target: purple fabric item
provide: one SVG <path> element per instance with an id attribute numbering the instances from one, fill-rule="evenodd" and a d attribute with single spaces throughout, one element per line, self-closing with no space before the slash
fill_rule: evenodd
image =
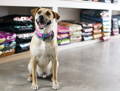
<path id="1" fill-rule="evenodd" d="M 11 33 L 5 32 L 0 31 L 0 39 L 6 38 L 5 39 L 7 40 L 4 42 L 9 42 L 17 40 L 16 39 L 16 34 L 15 33 Z"/>

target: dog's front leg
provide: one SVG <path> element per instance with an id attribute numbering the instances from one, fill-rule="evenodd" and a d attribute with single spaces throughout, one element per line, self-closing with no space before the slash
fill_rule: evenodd
<path id="1" fill-rule="evenodd" d="M 38 89 L 37 80 L 37 72 L 36 74 L 37 61 L 36 62 L 35 57 L 33 57 L 31 61 L 32 61 L 32 88 L 34 89 Z"/>
<path id="2" fill-rule="evenodd" d="M 59 65 L 57 57 L 55 58 L 53 58 L 52 65 L 52 84 L 53 82 L 52 87 L 54 89 L 58 89 L 59 88 L 58 75 L 58 67 Z"/>

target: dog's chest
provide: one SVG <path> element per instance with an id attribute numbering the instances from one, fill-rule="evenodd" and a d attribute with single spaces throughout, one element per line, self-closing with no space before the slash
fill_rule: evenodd
<path id="1" fill-rule="evenodd" d="M 46 57 L 52 55 L 54 55 L 55 49 L 54 51 L 54 46 L 49 42 L 42 41 L 38 40 L 35 36 L 33 41 L 32 39 L 31 46 L 30 47 L 32 48 L 30 48 L 32 56 L 42 57 Z M 36 40 L 36 41 L 35 42 L 35 40 Z"/>

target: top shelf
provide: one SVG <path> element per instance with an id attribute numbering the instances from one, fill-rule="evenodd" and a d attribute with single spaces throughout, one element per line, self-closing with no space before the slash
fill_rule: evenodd
<path id="1" fill-rule="evenodd" d="M 57 0 L 59 1 L 55 0 L 56 1 L 52 0 L 10 0 L 12 1 L 8 0 L 0 0 L 0 6 L 12 6 L 27 7 L 45 7 L 60 8 L 71 8 L 86 9 L 93 9 L 108 10 L 113 10 L 120 11 L 120 5 L 116 4 L 107 3 L 97 2 L 90 2 L 84 1 L 86 2 L 71 1 L 61 1 Z"/>

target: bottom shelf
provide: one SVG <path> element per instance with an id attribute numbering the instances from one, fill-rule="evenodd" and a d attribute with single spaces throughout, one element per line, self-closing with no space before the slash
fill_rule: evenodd
<path id="1" fill-rule="evenodd" d="M 59 46 L 58 45 L 58 50 L 59 52 L 65 50 L 77 47 L 84 47 L 88 45 L 92 45 L 93 44 L 102 42 L 102 41 L 98 39 L 99 40 L 92 40 L 80 42 L 73 43 L 65 45 Z M 7 56 L 9 60 L 4 60 L 4 58 L 7 58 L 5 57 L 0 57 L 0 63 L 2 63 L 14 60 L 15 61 L 14 57 L 15 58 L 21 59 L 24 58 L 29 58 L 30 56 L 30 55 L 29 51 L 25 51 L 25 52 L 15 54 Z M 120 37 L 120 35 L 115 35 L 117 36 L 111 36 L 110 39 L 119 39 Z M 108 41 L 109 41 L 109 40 L 108 39 Z M 23 56 L 20 56 L 21 55 Z M 9 59 L 9 58 L 10 58 L 11 59 Z"/>
<path id="2" fill-rule="evenodd" d="M 77 47 L 81 47 L 92 44 L 100 42 L 102 40 L 97 39 L 99 40 L 92 40 L 80 42 L 72 43 L 67 45 L 59 46 L 58 49 L 60 51 L 68 49 Z"/>

